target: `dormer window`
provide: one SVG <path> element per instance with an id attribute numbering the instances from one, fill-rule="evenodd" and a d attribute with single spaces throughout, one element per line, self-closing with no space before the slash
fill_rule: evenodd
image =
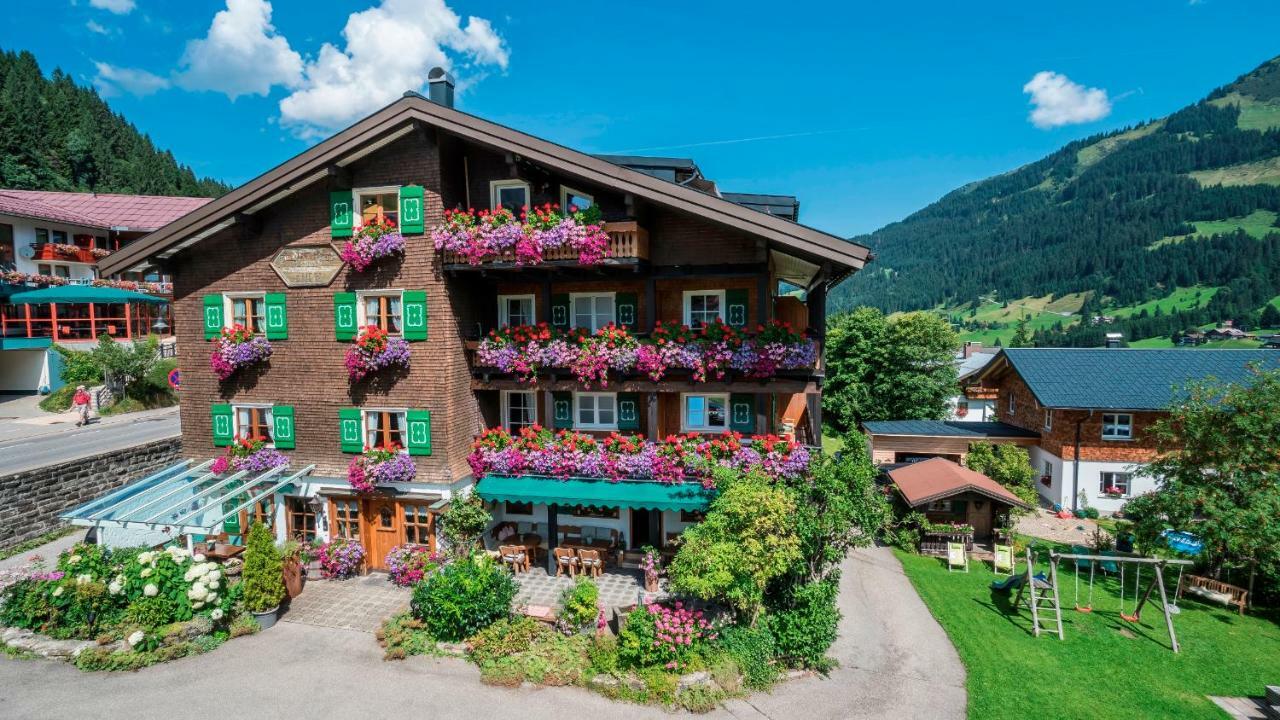
<path id="1" fill-rule="evenodd" d="M 501 207 L 506 208 L 517 214 L 530 204 L 530 189 L 528 183 L 522 180 L 499 180 L 490 182 L 491 192 L 490 205 L 491 209 L 496 210 Z"/>
<path id="2" fill-rule="evenodd" d="M 562 209 L 565 213 L 569 213 L 573 211 L 583 211 L 595 204 L 594 197 L 590 195 L 562 185 L 561 190 L 560 204 Z"/>

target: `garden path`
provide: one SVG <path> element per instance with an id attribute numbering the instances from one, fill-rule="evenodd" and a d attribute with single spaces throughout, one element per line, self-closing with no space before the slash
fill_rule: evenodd
<path id="1" fill-rule="evenodd" d="M 283 622 L 303 624 L 373 633 L 386 618 L 407 608 L 411 595 L 411 590 L 393 585 L 384 574 L 377 573 L 344 580 L 309 580 L 301 594 L 290 602 L 288 609 L 279 619 Z"/>

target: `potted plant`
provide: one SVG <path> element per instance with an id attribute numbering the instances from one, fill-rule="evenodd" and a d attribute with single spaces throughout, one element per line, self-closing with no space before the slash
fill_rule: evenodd
<path id="1" fill-rule="evenodd" d="M 362 272 L 376 261 L 397 254 L 403 254 L 405 250 L 405 239 L 392 220 L 374 221 L 356 229 L 353 239 L 345 243 L 339 254 L 342 260 L 350 264 L 355 272 Z"/>
<path id="2" fill-rule="evenodd" d="M 227 380 L 241 368 L 265 361 L 272 353 L 272 346 L 265 337 L 255 335 L 242 325 L 237 324 L 229 328 L 222 328 L 221 336 L 215 343 L 215 348 L 210 357 L 210 366 L 221 382 Z"/>
<path id="3" fill-rule="evenodd" d="M 410 362 L 410 346 L 403 338 L 391 337 L 385 331 L 373 324 L 361 329 L 358 335 L 343 357 L 351 382 L 357 382 L 369 375 L 387 367 L 396 366 L 408 369 Z"/>
<path id="4" fill-rule="evenodd" d="M 659 588 L 660 555 L 656 548 L 649 546 L 644 546 L 642 549 L 644 556 L 640 564 L 641 568 L 644 572 L 646 592 L 657 592 Z"/>
<path id="5" fill-rule="evenodd" d="M 281 546 L 282 564 L 282 574 L 287 594 L 291 599 L 300 595 L 304 588 L 307 578 L 307 566 L 313 558 L 311 546 L 300 542 L 294 539 L 290 539 Z"/>
<path id="6" fill-rule="evenodd" d="M 275 543 L 270 528 L 255 522 L 250 529 L 244 554 L 243 581 L 243 597 L 245 605 L 263 629 L 269 628 L 275 624 L 280 604 L 286 593 L 283 577 L 283 565 L 280 552 Z"/>

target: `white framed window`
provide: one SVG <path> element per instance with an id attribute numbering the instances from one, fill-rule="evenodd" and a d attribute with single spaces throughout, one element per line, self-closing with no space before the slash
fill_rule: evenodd
<path id="1" fill-rule="evenodd" d="M 515 179 L 513 180 L 495 180 L 490 182 L 490 208 L 495 211 L 500 207 L 506 208 L 518 215 L 520 211 L 530 205 L 530 188 L 528 183 L 522 180 Z"/>
<path id="2" fill-rule="evenodd" d="M 926 505 L 926 511 L 935 512 L 942 512 L 949 513 L 953 511 L 952 501 L 948 500 L 942 500 L 938 501 L 932 501 Z"/>
<path id="3" fill-rule="evenodd" d="M 683 292 L 683 323 L 691 327 L 698 327 L 714 323 L 718 319 L 724 321 L 725 295 L 725 290 L 697 290 Z"/>
<path id="4" fill-rule="evenodd" d="M 375 222 L 390 221 L 393 225 L 399 226 L 399 186 L 384 186 L 386 187 L 362 188 L 353 190 L 353 199 L 359 211 L 358 222 L 360 226 L 365 226 Z"/>
<path id="5" fill-rule="evenodd" d="M 1044 411 L 1044 416 L 1043 429 L 1047 431 L 1052 430 L 1052 426 L 1053 414 L 1052 410 L 1046 408 Z"/>
<path id="6" fill-rule="evenodd" d="M 407 424 L 407 409 L 370 408 L 361 410 L 365 435 L 365 447 L 382 447 L 395 446 L 402 452 L 407 452 L 406 434 Z"/>
<path id="7" fill-rule="evenodd" d="M 38 274 L 63 278 L 70 278 L 71 274 L 69 265 L 48 264 L 39 264 L 37 267 Z"/>
<path id="8" fill-rule="evenodd" d="M 498 304 L 499 325 L 536 325 L 535 307 L 536 308 L 534 295 L 498 295 Z"/>
<path id="9" fill-rule="evenodd" d="M 503 427 L 508 431 L 514 434 L 524 427 L 535 425 L 537 421 L 536 408 L 536 393 L 531 391 L 502 391 L 501 396 L 501 410 Z"/>
<path id="10" fill-rule="evenodd" d="M 615 293 L 576 293 L 570 295 L 573 318 L 573 326 L 590 330 L 593 333 L 615 321 Z"/>
<path id="11" fill-rule="evenodd" d="M 1132 473 L 1124 472 L 1101 472 L 1100 476 L 1099 493 L 1106 495 L 1115 495 L 1114 491 L 1119 490 L 1119 497 L 1130 497 Z"/>
<path id="12" fill-rule="evenodd" d="M 578 191 L 567 186 L 561 186 L 560 199 L 561 208 L 564 213 L 570 213 L 574 208 L 578 211 L 582 211 L 596 204 L 592 195 Z"/>
<path id="13" fill-rule="evenodd" d="M 1010 392 L 1007 399 L 1007 406 L 1008 412 L 1011 416 L 1016 414 L 1016 405 L 1015 396 Z"/>
<path id="14" fill-rule="evenodd" d="M 574 425 L 575 429 L 598 430 L 617 430 L 617 412 L 616 393 L 575 393 L 575 420 Z"/>
<path id="15" fill-rule="evenodd" d="M 374 325 L 385 331 L 390 335 L 400 336 L 403 331 L 403 310 L 402 291 L 395 290 L 391 291 L 370 291 L 357 293 L 357 320 L 360 327 Z"/>
<path id="16" fill-rule="evenodd" d="M 1132 440 L 1132 415 L 1121 413 L 1104 413 L 1102 417 L 1102 440 Z"/>
<path id="17" fill-rule="evenodd" d="M 1052 483 L 1053 473 L 1053 465 L 1050 461 L 1046 460 L 1043 463 L 1042 478 L 1048 478 Z"/>
<path id="18" fill-rule="evenodd" d="M 235 438 L 250 438 L 261 437 L 266 441 L 267 447 L 274 447 L 273 437 L 272 433 L 274 428 L 272 408 L 271 404 L 238 404 L 232 406 L 233 426 L 233 433 Z"/>
<path id="19" fill-rule="evenodd" d="M 725 394 L 682 394 L 682 431 L 687 432 L 712 433 L 723 433 L 729 429 L 729 396 Z"/>
<path id="20" fill-rule="evenodd" d="M 242 326 L 254 334 L 260 335 L 265 333 L 265 292 L 237 292 L 224 294 L 224 326 L 229 328 L 237 324 Z"/>

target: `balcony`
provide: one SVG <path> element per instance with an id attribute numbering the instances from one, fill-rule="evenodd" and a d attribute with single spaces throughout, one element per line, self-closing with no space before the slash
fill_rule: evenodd
<path id="1" fill-rule="evenodd" d="M 613 266 L 634 267 L 649 259 L 650 244 L 648 232 L 635 221 L 606 222 L 603 228 L 609 236 L 607 257 L 596 266 Z M 482 270 L 519 270 L 534 267 L 581 267 L 577 251 L 570 248 L 558 248 L 544 251 L 542 263 L 534 265 L 516 263 L 514 252 L 507 252 L 496 258 L 472 265 L 462 253 L 445 251 L 442 255 L 445 269 L 451 271 Z"/>
<path id="2" fill-rule="evenodd" d="M 71 262 L 90 264 L 95 264 L 103 257 L 109 254 L 109 251 L 82 247 L 74 245 L 53 243 L 47 243 L 35 246 L 34 261 L 48 261 Z"/>

